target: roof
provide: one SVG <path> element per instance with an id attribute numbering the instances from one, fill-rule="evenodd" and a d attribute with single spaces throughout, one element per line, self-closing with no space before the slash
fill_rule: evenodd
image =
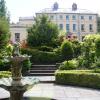
<path id="1" fill-rule="evenodd" d="M 53 8 L 48 8 L 44 9 L 36 13 L 47 13 L 45 14 L 54 13 L 69 13 L 76 14 L 74 13 L 78 14 L 76 13 L 83 14 L 98 14 L 91 11 L 84 9 L 71 10 L 73 9 L 71 8 L 68 9 L 64 8 L 59 8 L 56 10 L 51 9 Z"/>
<path id="2" fill-rule="evenodd" d="M 34 20 L 34 17 L 19 17 L 19 21 L 26 20 Z"/>

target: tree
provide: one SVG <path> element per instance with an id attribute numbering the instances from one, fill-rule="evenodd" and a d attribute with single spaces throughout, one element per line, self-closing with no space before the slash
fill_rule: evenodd
<path id="1" fill-rule="evenodd" d="M 97 22 L 97 31 L 100 32 L 100 17 L 98 17 Z"/>
<path id="2" fill-rule="evenodd" d="M 64 60 L 68 60 L 67 61 L 72 59 L 73 58 L 73 54 L 74 52 L 72 47 L 72 43 L 66 40 L 66 41 L 63 42 L 61 46 L 61 50 L 62 58 L 63 56 Z"/>
<path id="3" fill-rule="evenodd" d="M 9 33 L 9 26 L 8 21 L 4 18 L 0 18 L 0 49 L 3 49 L 7 44 L 8 43 L 10 34 Z"/>
<path id="4" fill-rule="evenodd" d="M 7 8 L 5 4 L 5 1 L 4 0 L 0 0 L 0 49 L 4 48 L 6 45 L 8 43 L 10 34 L 9 33 L 9 22 L 8 24 L 9 20 L 8 22 L 9 14 L 7 12 Z"/>
<path id="5" fill-rule="evenodd" d="M 32 27 L 27 30 L 28 32 L 28 36 L 27 41 L 29 46 L 35 46 L 48 45 L 55 41 L 57 39 L 59 32 L 57 25 L 56 25 L 50 21 L 46 15 L 42 15 L 41 17 L 37 17 L 35 18 L 35 22 Z"/>
<path id="6" fill-rule="evenodd" d="M 5 4 L 5 0 L 0 0 L 0 18 L 2 18 L 2 17 L 6 19 L 7 19 L 8 22 L 10 22 L 10 13 L 11 12 L 7 11 L 7 8 Z"/>
<path id="7" fill-rule="evenodd" d="M 5 1 L 4 0 L 0 0 L 0 17 L 6 17 L 7 11 L 7 9 L 5 5 Z"/>
<path id="8" fill-rule="evenodd" d="M 100 36 L 97 36 L 99 37 L 95 40 L 96 50 L 96 55 L 99 60 L 100 60 Z"/>

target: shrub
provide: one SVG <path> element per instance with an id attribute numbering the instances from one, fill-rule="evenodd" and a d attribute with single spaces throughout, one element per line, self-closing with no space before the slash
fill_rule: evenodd
<path id="1" fill-rule="evenodd" d="M 94 71 L 96 73 L 100 73 L 100 68 L 95 68 Z"/>
<path id="2" fill-rule="evenodd" d="M 22 70 L 22 74 L 26 74 L 26 72 L 30 69 L 31 65 L 31 63 L 29 59 L 28 59 L 24 61 L 23 60 Z"/>
<path id="3" fill-rule="evenodd" d="M 38 48 L 41 52 L 42 51 L 52 52 L 53 50 L 53 48 L 51 47 L 45 46 L 41 46 Z"/>
<path id="4" fill-rule="evenodd" d="M 84 71 L 78 70 L 72 70 L 68 71 L 56 71 L 55 75 L 56 77 L 56 83 L 60 84 L 73 85 L 82 86 L 96 88 L 100 89 L 100 74 L 98 73 L 93 73 L 93 71 L 86 70 L 88 71 L 82 70 Z"/>
<path id="5" fill-rule="evenodd" d="M 78 64 L 76 60 L 75 59 L 73 60 L 65 61 L 60 65 L 59 69 L 62 70 L 69 70 L 76 69 L 78 66 Z"/>
<path id="6" fill-rule="evenodd" d="M 54 52 L 45 52 L 34 49 L 32 49 L 26 48 L 28 49 L 23 48 L 25 49 L 21 49 L 22 54 L 27 54 L 32 56 L 30 59 L 32 63 L 39 63 L 37 64 L 42 63 L 52 63 L 61 62 L 62 60 L 61 55 L 58 54 Z"/>
<path id="7" fill-rule="evenodd" d="M 64 60 L 68 60 L 67 61 L 72 59 L 73 57 L 73 51 L 74 53 L 71 42 L 67 41 L 64 41 L 61 46 L 61 53 Z"/>
<path id="8" fill-rule="evenodd" d="M 78 57 L 81 53 L 81 43 L 77 40 L 71 40 L 74 52 L 74 57 Z"/>
<path id="9" fill-rule="evenodd" d="M 0 59 L 0 71 L 6 71 L 10 69 L 10 62 L 8 60 L 4 59 Z"/>
<path id="10" fill-rule="evenodd" d="M 10 77 L 11 76 L 11 72 L 7 71 L 0 71 L 0 78 L 6 77 Z"/>

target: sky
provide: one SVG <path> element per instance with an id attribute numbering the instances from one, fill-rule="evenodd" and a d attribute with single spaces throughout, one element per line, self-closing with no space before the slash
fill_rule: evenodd
<path id="1" fill-rule="evenodd" d="M 35 13 L 43 9 L 47 8 L 51 8 L 55 2 L 58 2 L 59 6 L 59 8 L 71 8 L 73 3 L 76 3 L 78 8 L 81 9 L 86 9 L 96 13 L 100 14 L 100 0 L 5 0 L 6 2 L 7 9 L 10 13 L 10 17 L 12 23 L 13 21 L 14 23 L 18 22 L 19 17 L 22 17 L 35 16 Z"/>

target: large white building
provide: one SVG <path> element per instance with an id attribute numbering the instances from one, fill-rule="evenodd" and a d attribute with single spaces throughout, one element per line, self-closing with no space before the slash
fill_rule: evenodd
<path id="1" fill-rule="evenodd" d="M 51 20 L 53 22 L 57 24 L 59 28 L 60 29 L 64 31 L 65 32 L 70 33 L 75 35 L 80 39 L 86 35 L 88 34 L 92 34 L 97 33 L 97 14 L 85 9 L 79 9 L 77 8 L 77 4 L 73 3 L 72 8 L 66 9 L 59 8 L 59 6 L 57 2 L 55 4 L 54 2 L 53 8 L 47 8 L 40 11 L 36 13 L 36 16 L 41 16 L 42 14 L 46 14 Z"/>
<path id="2" fill-rule="evenodd" d="M 27 32 L 27 28 L 31 27 L 34 23 L 34 18 L 32 17 L 20 17 L 19 20 L 19 22 L 15 24 L 14 23 L 10 24 L 11 40 L 13 42 L 20 41 L 21 43 L 25 43 L 27 38 L 28 33 Z"/>
<path id="3" fill-rule="evenodd" d="M 60 8 L 59 7 L 58 3 L 54 3 L 53 8 L 47 8 L 40 11 L 36 13 L 36 17 L 43 15 L 41 14 L 46 14 L 50 19 L 53 22 L 58 25 L 59 29 L 62 30 L 67 33 L 70 33 L 78 37 L 79 40 L 83 39 L 81 38 L 88 34 L 92 34 L 97 33 L 97 14 L 92 12 L 88 10 L 83 9 L 79 9 L 77 8 L 77 4 L 73 3 L 72 8 L 68 9 L 64 9 Z M 26 31 L 28 27 L 32 26 L 33 23 L 34 25 L 34 18 L 32 17 L 26 17 L 24 18 L 19 18 L 19 22 L 16 24 L 12 24 L 10 25 L 11 37 L 11 41 L 15 42 L 16 41 L 25 42 L 25 41 L 27 37 L 27 31 Z"/>

